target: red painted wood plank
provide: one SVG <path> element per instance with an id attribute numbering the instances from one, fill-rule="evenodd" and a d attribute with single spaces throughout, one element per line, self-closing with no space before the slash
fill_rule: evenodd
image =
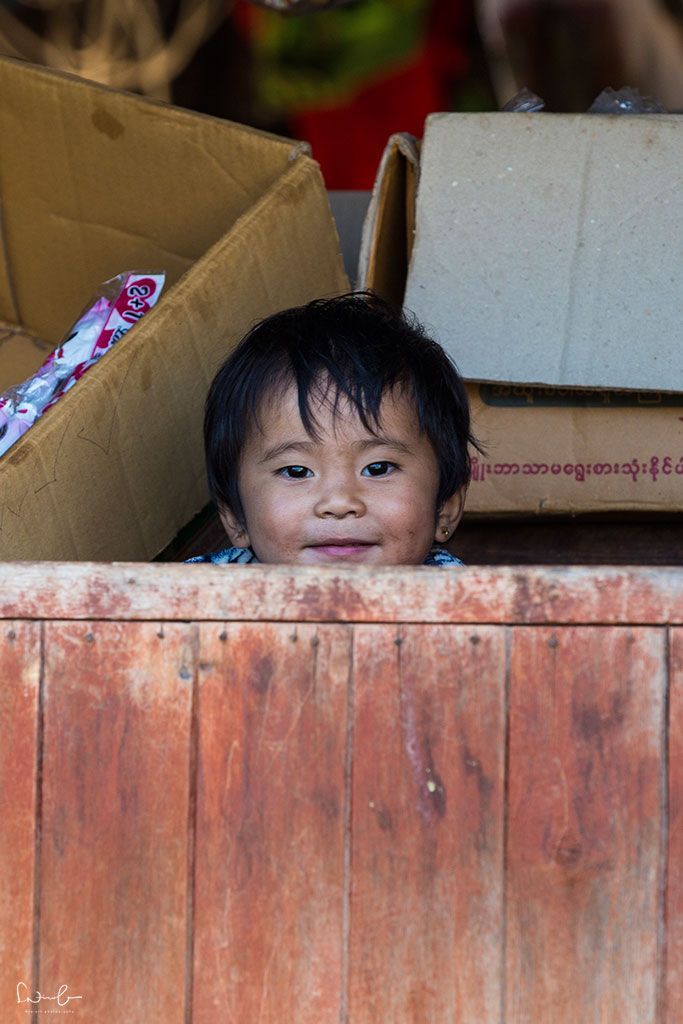
<path id="1" fill-rule="evenodd" d="M 505 732 L 505 675 L 504 630 L 492 628 L 356 626 L 354 656 L 355 720 L 354 726 L 353 825 L 349 1003 L 351 1024 L 416 1021 L 420 1024 L 499 1024 L 503 954 L 503 844 Z"/>
<path id="2" fill-rule="evenodd" d="M 26 997 L 35 997 L 33 964 L 34 873 L 35 869 L 37 772 L 39 756 L 39 698 L 41 643 L 40 625 L 8 621 L 0 625 L 0 718 L 2 737 L 0 744 L 0 793 L 2 797 L 2 825 L 0 835 L 0 1018 L 7 1022 L 26 1022 Z"/>
<path id="3" fill-rule="evenodd" d="M 670 698 L 669 721 L 669 788 L 668 795 L 669 817 L 668 868 L 666 918 L 667 925 L 666 942 L 666 967 L 663 1024 L 679 1024 L 683 1010 L 683 628 L 670 630 Z"/>
<path id="4" fill-rule="evenodd" d="M 513 567 L 454 569 L 428 567 L 331 567 L 172 565 L 152 564 L 52 563 L 47 574 L 42 563 L 0 563 L 0 618 L 238 621 L 285 621 L 519 623 L 683 624 L 683 568 Z"/>
<path id="5" fill-rule="evenodd" d="M 507 1023 L 551 1021 L 555 1024 L 655 1024 L 660 974 L 658 938 L 661 922 L 662 769 L 666 675 L 665 631 L 656 629 L 574 628 L 513 629 L 510 696 L 507 972 Z"/>
<path id="6" fill-rule="evenodd" d="M 83 1021 L 124 1021 L 129 1024 L 181 1024 L 185 1019 L 188 912 L 188 830 L 192 696 L 196 635 L 195 627 L 128 623 L 51 623 L 45 630 L 43 818 L 40 907 L 40 991 L 52 995 L 65 983 Z"/>
<path id="7" fill-rule="evenodd" d="M 347 702 L 350 665 L 350 627 L 343 626 L 231 625 L 202 627 L 199 693 L 199 778 L 197 800 L 194 1007 L 193 1024 L 234 1021 L 255 1024 L 337 1024 L 343 1017 L 345 871 Z"/>

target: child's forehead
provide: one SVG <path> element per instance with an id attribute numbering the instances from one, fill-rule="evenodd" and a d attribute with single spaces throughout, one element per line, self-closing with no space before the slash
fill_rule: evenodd
<path id="1" fill-rule="evenodd" d="M 307 404 L 309 415 L 317 432 L 337 434 L 347 432 L 369 434 L 368 429 L 363 424 L 359 408 L 356 403 L 330 383 L 326 386 L 318 385 L 310 390 L 307 397 Z M 258 425 L 262 434 L 290 432 L 306 433 L 300 410 L 298 389 L 295 382 L 289 381 L 266 396 L 258 408 Z M 381 433 L 398 430 L 404 433 L 418 436 L 421 432 L 414 400 L 405 387 L 397 385 L 384 391 L 380 400 L 377 418 L 373 417 L 371 412 L 366 412 L 366 419 L 373 432 Z"/>

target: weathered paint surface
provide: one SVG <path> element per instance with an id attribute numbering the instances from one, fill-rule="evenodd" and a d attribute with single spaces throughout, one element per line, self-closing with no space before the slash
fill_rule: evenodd
<path id="1" fill-rule="evenodd" d="M 54 994 L 65 983 L 71 994 L 82 996 L 74 1011 L 85 1020 L 158 1021 L 181 1024 L 185 1020 L 188 888 L 193 880 L 189 858 L 192 696 L 195 627 L 111 622 L 47 623 L 45 630 L 39 921 L 39 965 L 37 985 L 41 993 Z"/>
<path id="2" fill-rule="evenodd" d="M 338 1024 L 342 1002 L 345 899 L 348 869 L 345 854 L 348 807 L 345 777 L 347 770 L 347 699 L 350 665 L 351 627 L 340 625 L 226 624 L 201 626 L 198 704 L 199 746 L 198 750 L 194 973 L 193 1001 L 195 1021 L 256 1021 L 266 1024 L 295 1021 L 305 1024 Z"/>
<path id="3" fill-rule="evenodd" d="M 552 1020 L 641 1024 L 657 1021 L 658 931 L 660 921 L 662 808 L 661 785 L 666 687 L 666 635 L 661 629 L 547 627 L 513 631 L 510 686 L 510 735 L 507 869 L 508 887 L 507 1021 L 512 1024 L 544 1019 L 545 1008 L 553 1006 Z"/>
<path id="4" fill-rule="evenodd" d="M 43 563 L 0 563 L 0 618 L 231 621 L 281 621 L 473 623 L 683 624 L 683 571 L 677 568 L 515 567 L 453 569 L 377 567 L 218 566 L 203 564 L 50 563 L 49 573 Z"/>
<path id="5" fill-rule="evenodd" d="M 663 1021 L 667 1024 L 676 1024 L 683 1016 L 683 628 L 670 629 L 670 708 L 668 738 L 668 830 L 664 861 L 667 873 L 666 888 L 665 926 L 662 930 L 662 948 L 664 979 Z"/>
<path id="6" fill-rule="evenodd" d="M 462 1021 L 499 1021 L 503 982 L 505 695 L 505 641 L 503 630 L 490 627 L 364 625 L 355 628 L 354 666 L 352 874 L 349 946 L 349 1020 L 355 1024 L 385 1021 L 455 1024 Z"/>
<path id="7" fill-rule="evenodd" d="M 5 589 L 5 621 L 0 624 L 1 799 L 0 1020 L 26 1022 L 26 1005 L 14 1001 L 17 982 L 51 997 L 66 983 L 75 1021 L 210 1024 L 217 1020 L 279 1024 L 675 1024 L 683 1001 L 683 635 L 679 623 L 683 573 L 676 570 L 489 571 L 304 574 L 280 569 L 195 573 L 208 567 L 101 566 L 90 579 L 81 567 L 57 566 L 37 597 Z M 19 566 L 25 586 L 36 569 Z"/>
<path id="8" fill-rule="evenodd" d="M 0 1008 L 0 1019 L 15 1009 L 17 984 L 22 999 L 34 985 L 35 872 L 39 844 L 38 767 L 40 760 L 40 714 L 39 701 L 41 658 L 41 624 L 12 621 L 0 622 L 0 990 L 4 1003 Z"/>

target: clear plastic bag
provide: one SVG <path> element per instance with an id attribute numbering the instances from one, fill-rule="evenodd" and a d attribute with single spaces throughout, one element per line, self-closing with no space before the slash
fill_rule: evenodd
<path id="1" fill-rule="evenodd" d="M 618 90 L 608 87 L 601 92 L 589 108 L 588 113 L 605 114 L 642 114 L 663 113 L 667 112 L 663 105 L 653 97 L 643 97 L 636 88 L 624 87 Z"/>
<path id="2" fill-rule="evenodd" d="M 618 90 L 608 87 L 603 90 L 593 102 L 587 112 L 598 114 L 642 114 L 667 113 L 665 107 L 656 99 L 652 97 L 643 97 L 637 89 L 630 87 L 623 87 Z M 526 87 L 512 97 L 501 109 L 505 112 L 539 112 L 545 109 L 545 101 Z"/>
<path id="3" fill-rule="evenodd" d="M 512 97 L 502 108 L 502 112 L 541 112 L 545 107 L 545 101 L 529 89 L 525 87 Z"/>

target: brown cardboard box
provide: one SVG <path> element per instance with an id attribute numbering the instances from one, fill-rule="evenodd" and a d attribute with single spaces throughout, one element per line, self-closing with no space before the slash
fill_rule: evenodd
<path id="1" fill-rule="evenodd" d="M 15 383 L 37 368 L 103 281 L 125 270 L 165 270 L 168 282 L 159 304 L 0 459 L 0 559 L 148 560 L 158 553 L 208 500 L 201 433 L 204 399 L 210 380 L 232 346 L 253 322 L 272 311 L 348 288 L 321 174 L 306 146 L 237 125 L 163 105 L 7 59 L 0 59 L 0 367 L 0 388 Z"/>
<path id="2" fill-rule="evenodd" d="M 381 165 L 364 228 L 358 282 L 413 310 L 449 351 L 468 381 L 475 431 L 486 446 L 486 455 L 476 457 L 467 506 L 468 513 L 522 515 L 530 513 L 667 512 L 683 510 L 683 347 L 680 340 L 680 296 L 683 292 L 682 213 L 672 200 L 683 153 L 680 118 L 662 117 L 607 119 L 593 116 L 495 115 L 436 115 L 438 131 L 452 131 L 449 153 L 432 146 L 429 166 L 424 168 L 432 120 L 428 120 L 423 151 L 406 135 L 391 138 Z M 609 179 L 599 172 L 607 159 L 626 168 Z"/>
<path id="3" fill-rule="evenodd" d="M 47 357 L 53 347 L 16 324 L 0 321 L 0 394 L 9 387 L 30 377 Z"/>

